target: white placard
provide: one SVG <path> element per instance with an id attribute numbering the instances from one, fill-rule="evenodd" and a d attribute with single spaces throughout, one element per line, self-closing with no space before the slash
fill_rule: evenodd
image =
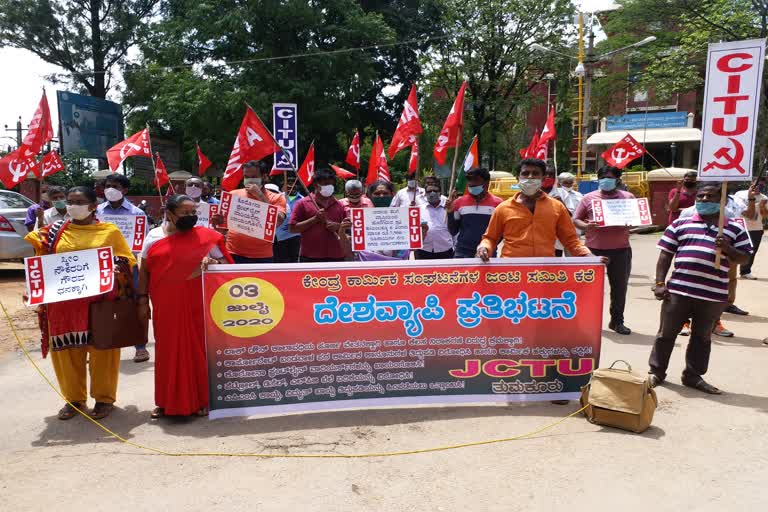
<path id="1" fill-rule="evenodd" d="M 209 228 L 210 226 L 210 204 L 206 202 L 201 200 L 196 207 L 196 213 L 198 220 L 195 226 L 199 226 Z"/>
<path id="2" fill-rule="evenodd" d="M 24 258 L 25 264 L 28 305 L 37 305 L 64 301 L 103 294 L 112 291 L 114 284 L 114 273 L 112 247 L 101 248 Z"/>
<path id="3" fill-rule="evenodd" d="M 422 238 L 420 208 L 416 207 L 405 208 L 396 207 L 392 208 L 351 208 L 352 234 L 352 251 L 364 251 L 420 249 L 422 245 Z"/>
<path id="4" fill-rule="evenodd" d="M 730 219 L 732 220 L 743 228 L 745 232 L 749 235 L 749 232 L 747 228 L 747 223 L 745 218 L 741 217 L 737 217 Z M 750 247 L 750 248 L 754 249 L 754 245 L 753 245 L 751 237 L 748 236 Z"/>
<path id="5" fill-rule="evenodd" d="M 752 167 L 759 108 L 761 83 L 765 51 L 765 41 L 761 39 L 709 44 L 703 109 L 702 136 L 698 170 L 699 181 L 748 181 L 752 179 Z"/>
<path id="6" fill-rule="evenodd" d="M 227 192 L 223 192 L 219 209 L 219 214 L 226 218 L 226 224 L 228 229 L 233 232 L 240 233 L 269 242 L 274 242 L 279 210 L 275 205 L 247 198 L 235 196 Z"/>
<path id="7" fill-rule="evenodd" d="M 147 231 L 147 217 L 144 215 L 120 215 L 98 214 L 98 219 L 102 222 L 108 222 L 116 225 L 123 235 L 132 252 L 141 252 Z"/>
<path id="8" fill-rule="evenodd" d="M 652 221 L 648 202 L 647 198 L 632 198 L 630 199 L 607 199 L 609 200 L 595 199 L 592 200 L 593 213 L 593 220 L 600 226 L 642 226 L 651 225 Z"/>

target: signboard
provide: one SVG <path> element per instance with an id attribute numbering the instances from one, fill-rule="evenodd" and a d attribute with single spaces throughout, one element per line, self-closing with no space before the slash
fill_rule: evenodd
<path id="1" fill-rule="evenodd" d="M 26 286 L 29 306 L 58 302 L 104 294 L 113 290 L 114 280 L 113 255 L 111 247 L 102 248 L 31 257 L 25 258 Z"/>
<path id="2" fill-rule="evenodd" d="M 221 216 L 221 224 L 214 225 L 211 223 L 209 227 L 213 228 L 217 228 L 226 229 L 227 227 L 226 219 L 226 215 L 221 214 L 219 205 L 210 205 L 209 210 L 209 220 L 211 220 L 217 216 Z"/>
<path id="3" fill-rule="evenodd" d="M 748 233 L 747 223 L 745 218 L 743 217 L 734 217 L 730 219 L 740 226 L 744 231 Z M 748 237 L 750 245 L 750 248 L 754 249 L 754 245 L 751 237 Z"/>
<path id="4" fill-rule="evenodd" d="M 420 211 L 418 207 L 403 208 L 396 207 L 392 208 L 352 208 L 350 215 L 351 219 L 352 251 L 364 251 L 420 249 L 422 245 L 422 237 Z"/>
<path id="5" fill-rule="evenodd" d="M 196 213 L 198 220 L 196 226 L 206 227 L 207 228 L 211 227 L 210 221 L 211 213 L 211 205 L 205 201 L 201 200 L 196 207 Z"/>
<path id="6" fill-rule="evenodd" d="M 97 216 L 100 221 L 115 224 L 122 233 L 132 252 L 141 252 L 147 232 L 147 217 L 143 215 L 120 215 L 98 214 Z"/>
<path id="7" fill-rule="evenodd" d="M 709 44 L 703 111 L 701 148 L 698 171 L 699 181 L 748 181 L 752 179 L 752 167 L 759 108 L 761 83 L 765 53 L 765 41 L 761 39 Z"/>
<path id="8" fill-rule="evenodd" d="M 275 153 L 273 170 L 286 171 L 293 170 L 298 160 L 297 104 L 275 103 L 273 106 L 273 132 L 275 139 L 284 151 L 279 151 Z"/>
<path id="9" fill-rule="evenodd" d="M 121 105 L 104 99 L 61 91 L 57 91 L 57 103 L 59 116 L 60 154 L 82 150 L 86 152 L 85 158 L 104 159 L 107 150 L 124 139 L 123 118 Z"/>
<path id="10" fill-rule="evenodd" d="M 675 128 L 683 128 L 687 127 L 687 118 L 688 112 L 646 112 L 642 113 L 613 116 L 607 116 L 606 131 L 618 131 L 642 129 Z"/>
<path id="11" fill-rule="evenodd" d="M 230 231 L 240 233 L 269 242 L 273 242 L 276 230 L 279 210 L 276 206 L 252 199 L 236 196 L 223 191 L 218 213 L 226 218 L 226 226 Z"/>
<path id="12" fill-rule="evenodd" d="M 592 200 L 593 214 L 594 221 L 600 226 L 642 226 L 651 225 L 652 222 L 650 210 L 647 198 L 636 198 L 634 199 L 611 199 L 607 200 L 595 199 Z"/>
<path id="13" fill-rule="evenodd" d="M 203 277 L 206 340 L 212 419 L 231 416 L 378 406 L 575 399 L 599 364 L 602 316 L 604 267 L 597 258 L 496 259 L 485 265 L 474 260 L 325 263 L 302 268 L 292 265 L 215 265 Z"/>

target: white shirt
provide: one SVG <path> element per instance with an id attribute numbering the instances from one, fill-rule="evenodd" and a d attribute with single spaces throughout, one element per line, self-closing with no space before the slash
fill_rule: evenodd
<path id="1" fill-rule="evenodd" d="M 428 204 L 425 195 L 425 189 L 420 187 L 414 190 L 411 190 L 406 187 L 398 191 L 392 200 L 390 206 L 393 207 L 405 207 L 410 206 L 416 192 L 415 206 L 420 207 Z"/>
<path id="2" fill-rule="evenodd" d="M 52 207 L 45 210 L 43 216 L 43 227 L 54 223 L 60 220 L 69 220 L 70 218 L 69 214 L 65 212 L 63 215 L 54 207 Z M 36 221 L 35 230 L 40 229 L 39 221 Z"/>
<path id="3" fill-rule="evenodd" d="M 553 197 L 559 197 L 563 202 L 572 215 L 573 214 L 584 195 L 574 189 L 568 190 L 562 187 L 559 187 L 555 189 L 558 192 L 552 194 Z"/>
<path id="4" fill-rule="evenodd" d="M 435 253 L 448 251 L 454 248 L 453 242 L 453 238 L 448 229 L 447 224 L 447 213 L 445 207 L 445 200 L 442 200 L 438 206 L 433 206 L 428 203 L 424 205 L 420 206 L 421 214 L 421 224 L 427 224 L 428 228 L 427 234 L 423 241 L 422 250 Z"/>
<path id="5" fill-rule="evenodd" d="M 142 250 L 141 255 L 142 259 L 147 257 L 149 249 L 158 241 L 168 236 L 164 229 L 164 225 L 154 228 L 147 233 Z M 208 256 L 212 258 L 219 259 L 225 257 L 218 246 L 214 245 L 209 252 Z"/>
<path id="6" fill-rule="evenodd" d="M 744 216 L 746 223 L 747 231 L 763 231 L 763 221 L 764 219 L 760 212 L 760 205 L 761 201 L 768 199 L 768 196 L 762 193 L 756 196 L 754 204 L 756 216 L 755 218 L 748 218 L 746 215 L 746 211 L 749 207 L 748 190 L 742 190 L 735 193 L 733 197 L 737 207 L 740 209 L 740 215 Z"/>

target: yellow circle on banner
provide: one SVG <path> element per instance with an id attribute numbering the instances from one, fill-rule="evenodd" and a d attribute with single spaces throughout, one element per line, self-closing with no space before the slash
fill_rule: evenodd
<path id="1" fill-rule="evenodd" d="M 244 277 L 230 280 L 219 287 L 213 295 L 210 305 L 211 316 L 216 325 L 227 334 L 242 338 L 258 337 L 272 330 L 282 319 L 285 308 L 283 296 L 274 285 L 264 280 L 253 277 Z"/>

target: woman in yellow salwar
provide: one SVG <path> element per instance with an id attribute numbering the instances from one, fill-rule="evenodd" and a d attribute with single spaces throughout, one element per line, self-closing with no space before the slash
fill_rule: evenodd
<path id="1" fill-rule="evenodd" d="M 112 412 L 116 398 L 120 361 L 120 349 L 98 350 L 92 348 L 89 329 L 89 307 L 92 302 L 118 297 L 131 292 L 131 271 L 136 261 L 122 234 L 114 224 L 99 222 L 94 215 L 97 205 L 96 193 L 88 187 L 74 187 L 67 192 L 67 212 L 71 220 L 62 220 L 29 233 L 26 239 L 34 248 L 37 255 L 53 254 L 111 246 L 115 259 L 116 285 L 110 294 L 43 305 L 38 312 L 42 337 L 42 352 L 44 358 L 50 348 L 51 358 L 60 388 L 65 398 L 83 412 L 87 412 L 87 365 L 90 375 L 90 395 L 97 402 L 89 415 L 95 419 L 104 418 Z M 78 412 L 68 403 L 59 411 L 58 418 L 64 420 L 74 417 Z"/>

